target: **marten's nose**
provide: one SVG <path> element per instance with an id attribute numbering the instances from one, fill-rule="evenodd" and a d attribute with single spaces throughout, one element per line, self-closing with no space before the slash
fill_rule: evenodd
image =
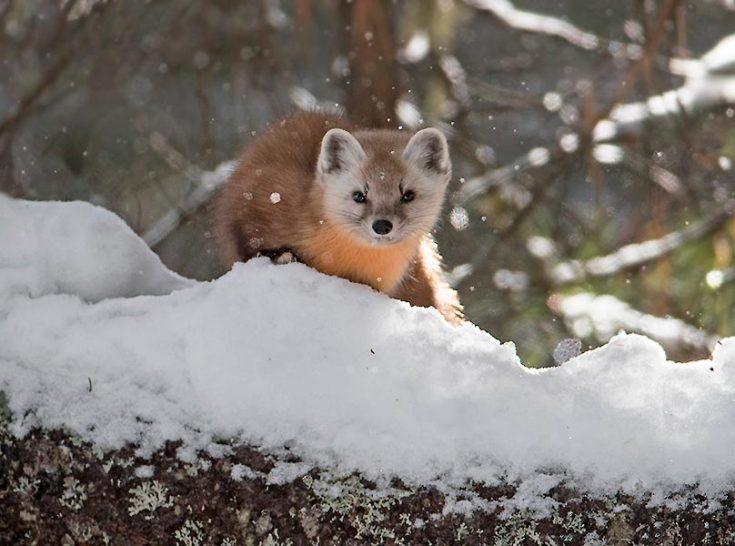
<path id="1" fill-rule="evenodd" d="M 372 227 L 374 232 L 380 235 L 386 235 L 391 231 L 393 226 L 391 222 L 387 220 L 381 219 L 373 222 Z"/>

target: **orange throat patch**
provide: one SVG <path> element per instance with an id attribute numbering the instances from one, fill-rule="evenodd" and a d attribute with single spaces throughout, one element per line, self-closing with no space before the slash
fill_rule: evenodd
<path id="1" fill-rule="evenodd" d="M 380 246 L 373 246 L 362 243 L 339 227 L 332 224 L 324 224 L 305 243 L 301 253 L 310 265 L 323 273 L 342 277 L 355 282 L 366 284 L 383 293 L 390 294 L 400 285 L 411 261 L 418 251 L 419 239 L 412 237 L 395 244 Z"/>

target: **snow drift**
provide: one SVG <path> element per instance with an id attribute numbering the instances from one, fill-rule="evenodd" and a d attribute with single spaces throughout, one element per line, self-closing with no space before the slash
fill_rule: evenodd
<path id="1" fill-rule="evenodd" d="M 300 264 L 274 266 L 264 259 L 238 265 L 221 279 L 206 283 L 191 282 L 170 272 L 129 228 L 112 213 L 85 203 L 32 203 L 0 198 L 0 389 L 6 391 L 19 435 L 35 426 L 64 427 L 108 449 L 133 441 L 146 453 L 168 440 L 182 440 L 189 453 L 226 438 L 274 451 L 286 446 L 308 463 L 361 473 L 371 479 L 398 477 L 411 483 L 484 481 L 527 478 L 534 473 L 563 474 L 578 486 L 591 490 L 665 490 L 695 483 L 707 494 L 731 487 L 735 473 L 735 337 L 719 343 L 712 360 L 686 364 L 668 363 L 660 346 L 645 337 L 618 335 L 606 346 L 584 354 L 555 369 L 536 371 L 523 368 L 511 343 L 503 344 L 473 326 L 450 327 L 434 310 L 413 308 L 362 286 L 322 275 Z"/>

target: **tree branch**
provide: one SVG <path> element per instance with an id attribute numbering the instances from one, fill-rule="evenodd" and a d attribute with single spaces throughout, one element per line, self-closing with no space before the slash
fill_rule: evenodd
<path id="1" fill-rule="evenodd" d="M 565 152 L 560 149 L 551 149 L 543 147 L 538 147 L 532 149 L 504 166 L 490 170 L 483 174 L 466 181 L 453 196 L 453 202 L 457 205 L 461 205 L 489 191 L 493 188 L 506 184 L 517 177 L 522 172 L 535 167 L 542 167 L 565 157 Z"/>
<path id="2" fill-rule="evenodd" d="M 212 171 L 201 171 L 199 182 L 189 194 L 174 208 L 167 213 L 141 236 L 153 250 L 172 234 L 183 221 L 192 216 L 204 205 L 208 202 L 219 188 L 226 183 L 235 166 L 235 161 L 229 161 L 221 164 Z"/>
<path id="3" fill-rule="evenodd" d="M 724 223 L 735 215 L 735 201 L 729 201 L 722 209 L 680 230 L 672 232 L 660 238 L 626 245 L 609 254 L 584 261 L 577 260 L 559 261 L 553 243 L 547 239 L 540 237 L 529 238 L 528 246 L 530 253 L 545 262 L 545 272 L 554 285 L 562 285 L 580 281 L 588 277 L 606 277 L 660 258 L 678 249 L 688 242 L 699 239 L 719 229 Z"/>
<path id="4" fill-rule="evenodd" d="M 149 138 L 150 147 L 173 169 L 182 172 L 188 181 L 194 183 L 194 187 L 184 198 L 180 203 L 171 209 L 151 227 L 145 231 L 142 237 L 149 246 L 154 249 L 173 233 L 183 221 L 191 217 L 204 205 L 208 202 L 219 188 L 226 183 L 237 162 L 233 161 L 223 162 L 212 171 L 205 171 L 192 164 L 168 143 L 164 136 L 158 133 L 152 133 Z"/>
<path id="5" fill-rule="evenodd" d="M 555 17 L 518 9 L 509 0 L 464 0 L 466 5 L 490 14 L 508 26 L 517 30 L 551 36 L 565 41 L 570 44 L 588 51 L 602 51 L 615 56 L 622 56 L 632 60 L 639 59 L 642 51 L 640 46 L 602 38 L 593 33 L 584 30 L 567 21 Z"/>
<path id="6" fill-rule="evenodd" d="M 593 131 L 593 139 L 598 142 L 618 139 L 625 136 L 636 136 L 640 134 L 645 123 L 664 120 L 673 116 L 690 116 L 722 105 L 735 104 L 735 35 L 730 35 L 722 40 L 697 60 L 686 60 L 674 59 L 671 63 L 672 72 L 687 76 L 685 84 L 679 87 L 648 98 L 644 101 L 615 105 L 606 118 L 597 122 Z"/>
<path id="7" fill-rule="evenodd" d="M 39 81 L 22 97 L 15 109 L 0 122 L 0 135 L 13 129 L 40 99 L 44 93 L 61 75 L 73 57 L 73 51 L 69 50 L 62 55 L 57 60 L 43 75 Z"/>

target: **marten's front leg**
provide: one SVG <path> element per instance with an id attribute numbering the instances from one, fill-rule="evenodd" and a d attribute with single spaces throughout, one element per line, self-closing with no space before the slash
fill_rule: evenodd
<path id="1" fill-rule="evenodd" d="M 256 256 L 262 256 L 269 257 L 274 264 L 281 265 L 300 261 L 294 252 L 290 249 L 286 247 L 282 247 L 274 250 L 261 250 Z"/>

